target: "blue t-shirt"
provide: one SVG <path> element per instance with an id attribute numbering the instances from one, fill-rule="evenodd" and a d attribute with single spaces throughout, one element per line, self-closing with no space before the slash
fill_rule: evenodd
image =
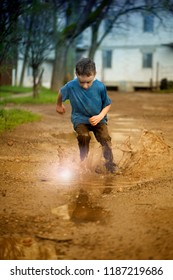
<path id="1" fill-rule="evenodd" d="M 70 100 L 70 102 L 72 109 L 71 120 L 73 124 L 74 128 L 79 124 L 81 123 L 86 124 L 90 124 L 89 119 L 91 117 L 95 115 L 97 115 L 101 112 L 103 108 L 111 104 L 111 101 L 107 94 L 106 88 L 104 84 L 96 79 L 88 89 L 83 89 L 80 85 L 77 78 L 75 78 L 75 79 L 69 82 L 60 89 L 60 91 L 62 95 L 62 101 Z M 107 121 L 107 116 L 106 116 L 99 122 L 102 123 L 106 123 Z"/>

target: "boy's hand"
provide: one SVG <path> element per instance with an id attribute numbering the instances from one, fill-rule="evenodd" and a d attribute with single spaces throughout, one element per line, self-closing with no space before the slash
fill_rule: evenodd
<path id="1" fill-rule="evenodd" d="M 99 114 L 94 116 L 90 118 L 89 119 L 90 124 L 93 126 L 97 125 L 104 117 L 105 116 L 101 113 Z"/>
<path id="2" fill-rule="evenodd" d="M 64 114 L 65 112 L 65 108 L 63 104 L 61 106 L 59 105 L 56 106 L 56 112 L 58 112 L 60 114 Z"/>

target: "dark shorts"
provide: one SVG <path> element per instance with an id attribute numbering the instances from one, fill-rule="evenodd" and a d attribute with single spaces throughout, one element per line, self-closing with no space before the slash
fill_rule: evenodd
<path id="1" fill-rule="evenodd" d="M 100 123 L 95 126 L 93 126 L 89 124 L 79 124 L 75 129 L 75 130 L 77 133 L 79 138 L 83 136 L 84 137 L 89 137 L 90 139 L 90 131 L 94 133 L 96 140 L 102 144 L 106 142 L 110 142 L 111 140 L 111 138 L 109 134 L 107 124 L 103 123 Z"/>

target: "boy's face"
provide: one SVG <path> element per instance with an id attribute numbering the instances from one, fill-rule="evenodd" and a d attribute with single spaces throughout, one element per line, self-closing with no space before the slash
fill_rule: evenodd
<path id="1" fill-rule="evenodd" d="M 95 78 L 95 74 L 89 75 L 91 76 L 81 75 L 77 75 L 76 73 L 76 75 L 78 79 L 78 81 L 80 85 L 83 89 L 88 89 L 92 84 Z"/>

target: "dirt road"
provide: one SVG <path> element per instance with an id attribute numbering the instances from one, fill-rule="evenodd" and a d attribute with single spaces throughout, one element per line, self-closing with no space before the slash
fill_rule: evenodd
<path id="1" fill-rule="evenodd" d="M 2 133 L 0 140 L 0 259 L 72 259 L 108 259 L 173 259 L 173 105 L 173 94 L 166 95 L 149 93 L 122 93 L 110 92 L 110 97 L 113 102 L 109 115 L 109 129 L 112 139 L 114 158 L 119 167 L 118 174 L 110 175 L 104 171 L 100 147 L 93 136 L 90 147 L 90 153 L 86 162 L 82 166 L 79 160 L 78 147 L 70 120 L 70 106 L 66 105 L 66 115 L 62 116 L 56 114 L 54 105 L 32 106 L 25 106 L 25 109 L 41 114 L 43 119 L 39 122 L 21 125 L 11 132 Z M 95 173 L 95 169 L 98 165 L 102 169 L 102 174 Z"/>

